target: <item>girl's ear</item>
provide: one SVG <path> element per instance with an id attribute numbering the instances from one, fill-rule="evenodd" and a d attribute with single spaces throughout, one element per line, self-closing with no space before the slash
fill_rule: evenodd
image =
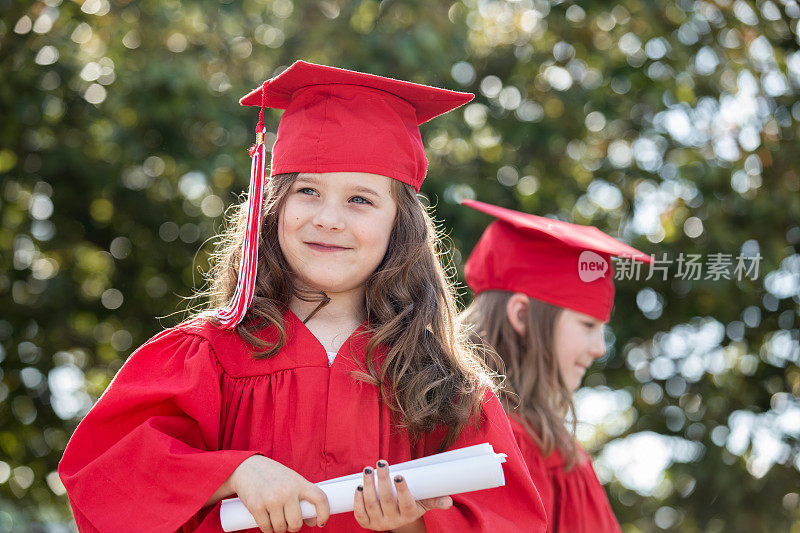
<path id="1" fill-rule="evenodd" d="M 526 294 L 517 292 L 512 295 L 507 302 L 506 307 L 506 314 L 510 324 L 517 334 L 523 337 L 526 335 L 527 327 L 527 320 L 530 304 L 530 299 Z"/>

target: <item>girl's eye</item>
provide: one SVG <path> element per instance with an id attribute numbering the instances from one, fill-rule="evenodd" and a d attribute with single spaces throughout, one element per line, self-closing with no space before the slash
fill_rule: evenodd
<path id="1" fill-rule="evenodd" d="M 305 187 L 298 189 L 298 192 L 302 194 L 309 195 L 313 195 L 317 194 L 315 190 L 312 188 L 308 187 Z"/>
<path id="2" fill-rule="evenodd" d="M 371 202 L 363 197 L 359 196 L 355 196 L 349 201 L 359 204 L 367 205 L 371 204 Z"/>
<path id="3" fill-rule="evenodd" d="M 594 323 L 590 322 L 583 322 L 583 325 L 589 329 L 595 328 L 594 327 Z"/>

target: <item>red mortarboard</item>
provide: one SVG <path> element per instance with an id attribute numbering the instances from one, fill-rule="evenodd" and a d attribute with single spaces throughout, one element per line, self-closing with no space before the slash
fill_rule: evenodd
<path id="1" fill-rule="evenodd" d="M 488 226 L 465 264 L 465 281 L 476 294 L 486 290 L 503 290 L 524 293 L 531 297 L 557 306 L 571 309 L 594 317 L 604 322 L 608 321 L 613 307 L 614 289 L 611 255 L 651 263 L 651 257 L 613 238 L 593 226 L 584 226 L 524 213 L 472 200 L 464 200 L 462 204 L 490 215 L 497 219 Z"/>
<path id="2" fill-rule="evenodd" d="M 437 88 L 369 74 L 299 61 L 241 99 L 240 104 L 285 109 L 278 128 L 277 139 L 272 151 L 271 175 L 292 172 L 312 173 L 346 171 L 367 172 L 383 175 L 411 185 L 418 191 L 425 177 L 427 162 L 418 125 L 469 102 L 475 95 Z"/>
<path id="3" fill-rule="evenodd" d="M 382 175 L 412 185 L 418 192 L 427 172 L 427 162 L 418 125 L 469 102 L 473 95 L 347 70 L 297 61 L 279 75 L 265 82 L 240 100 L 241 105 L 261 107 L 256 133 L 256 145 L 251 149 L 252 161 L 247 227 L 235 294 L 228 305 L 217 311 L 217 317 L 224 328 L 233 329 L 243 319 L 252 300 L 256 275 L 262 201 L 252 202 L 253 198 L 262 199 L 266 170 L 266 148 L 263 142 L 264 133 L 263 114 L 265 107 L 285 110 L 278 127 L 277 138 L 272 150 L 271 176 L 284 173 L 365 172 Z"/>

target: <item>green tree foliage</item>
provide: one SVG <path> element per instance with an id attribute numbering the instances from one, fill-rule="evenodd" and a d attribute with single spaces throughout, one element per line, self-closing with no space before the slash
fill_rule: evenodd
<path id="1" fill-rule="evenodd" d="M 238 106 L 237 98 L 298 58 L 475 92 L 475 102 L 422 128 L 432 167 L 423 190 L 451 235 L 457 271 L 489 219 L 457 206 L 459 198 L 472 197 L 526 211 L 597 226 L 668 262 L 668 272 L 619 281 L 616 309 L 609 330 L 610 351 L 587 376 L 585 393 L 616 399 L 618 408 L 579 435 L 593 453 L 625 531 L 779 531 L 800 529 L 798 485 L 800 417 L 798 306 L 800 302 L 800 137 L 798 3 L 794 0 L 564 2 L 543 0 L 425 2 L 421 1 L 157 0 L 0 0 L 0 373 L 0 531 L 56 528 L 71 518 L 56 466 L 71 431 L 133 349 L 161 328 L 178 323 L 197 289 L 225 209 L 247 189 L 249 163 L 246 152 L 258 113 Z M 636 441 L 666 449 L 665 471 L 646 487 L 638 486 L 625 471 L 658 459 Z M 709 278 L 710 255 L 759 263 L 758 275 Z M 677 268 L 680 255 L 701 254 L 704 269 L 698 279 L 681 279 Z M 273 131 L 280 113 L 268 111 L 268 125 Z"/>

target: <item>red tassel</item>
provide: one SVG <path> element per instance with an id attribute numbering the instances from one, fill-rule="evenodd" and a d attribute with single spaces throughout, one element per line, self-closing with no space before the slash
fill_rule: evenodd
<path id="1" fill-rule="evenodd" d="M 256 131 L 256 144 L 249 150 L 251 158 L 251 176 L 247 198 L 248 206 L 245 240 L 243 246 L 236 288 L 231 301 L 224 307 L 216 311 L 216 317 L 224 329 L 233 330 L 243 319 L 252 302 L 257 271 L 258 255 L 258 249 L 263 201 L 263 193 L 266 174 L 266 148 L 264 144 L 265 127 L 263 121 L 264 106 L 262 106 Z M 262 85 L 262 102 L 264 98 L 264 89 Z"/>
<path id="2" fill-rule="evenodd" d="M 258 249 L 258 243 L 260 230 L 266 165 L 266 150 L 263 140 L 264 132 L 263 127 L 258 137 L 259 141 L 251 150 L 251 177 L 247 200 L 248 204 L 247 225 L 236 288 L 233 298 L 227 306 L 217 311 L 217 317 L 224 329 L 232 330 L 241 322 L 252 302 L 257 271 Z"/>

